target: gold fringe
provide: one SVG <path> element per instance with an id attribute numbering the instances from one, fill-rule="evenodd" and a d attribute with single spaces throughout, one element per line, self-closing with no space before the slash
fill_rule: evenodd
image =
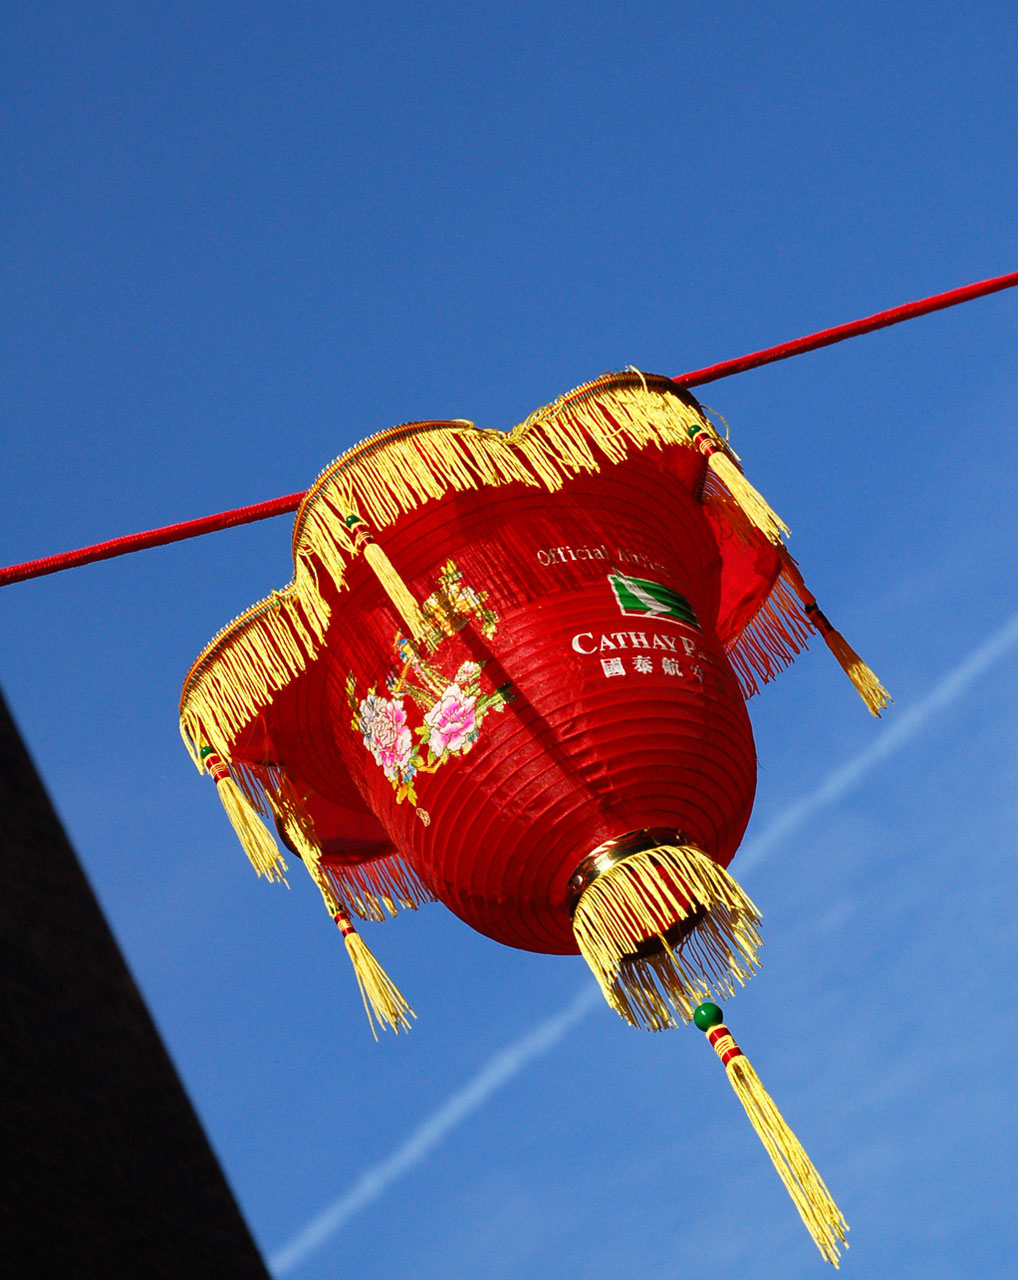
<path id="1" fill-rule="evenodd" d="M 200 748 L 209 745 L 226 758 L 231 742 L 259 710 L 268 705 L 273 695 L 304 671 L 320 650 L 329 616 L 328 604 L 318 594 L 311 568 L 305 566 L 297 572 L 292 596 L 281 591 L 260 602 L 222 632 L 214 643 L 215 657 L 210 650 L 192 669 L 181 708 L 181 733 L 192 757 L 200 769 Z"/>
<path id="2" fill-rule="evenodd" d="M 369 862 L 342 866 L 326 863 L 322 863 L 322 872 L 339 897 L 362 919 L 378 922 L 397 915 L 399 909 L 414 910 L 435 900 L 435 896 L 422 882 L 415 871 L 397 853 Z"/>
<path id="3" fill-rule="evenodd" d="M 224 770 L 215 780 L 219 797 L 241 844 L 251 864 L 257 873 L 270 881 L 285 882 L 285 874 L 288 868 L 274 840 L 259 817 L 257 812 L 233 778 Z"/>
<path id="4" fill-rule="evenodd" d="M 393 983 L 354 928 L 348 914 L 342 907 L 335 914 L 336 921 L 343 935 L 347 951 L 351 960 L 374 1038 L 378 1039 L 375 1022 L 389 1026 L 397 1035 L 401 1030 L 409 1031 L 412 1025 L 409 1019 L 416 1016 L 403 996 Z"/>
<path id="5" fill-rule="evenodd" d="M 847 1223 L 818 1172 L 763 1085 L 749 1060 L 742 1054 L 727 1027 L 721 1022 L 707 1032 L 719 1057 L 724 1063 L 728 1078 L 813 1240 L 824 1258 L 838 1269 L 840 1257 L 839 1244 L 847 1248 Z"/>
<path id="6" fill-rule="evenodd" d="M 758 694 L 760 684 L 768 683 L 789 665 L 806 647 L 812 628 L 804 609 L 782 571 L 762 606 L 726 651 L 738 678 L 745 698 Z"/>
<path id="7" fill-rule="evenodd" d="M 874 673 L 832 624 L 817 604 L 815 597 L 805 584 L 798 566 L 787 551 L 783 549 L 782 558 L 783 572 L 803 603 L 805 613 L 813 627 L 819 631 L 828 647 L 860 695 L 871 714 L 878 717 L 893 699 Z"/>
<path id="8" fill-rule="evenodd" d="M 708 454 L 708 465 L 727 488 L 736 502 L 753 525 L 757 528 L 774 544 L 780 545 L 783 535 L 787 536 L 790 532 L 789 528 L 745 477 L 736 464 L 722 448 L 716 448 Z"/>
<path id="9" fill-rule="evenodd" d="M 712 994 L 731 995 L 736 982 L 743 986 L 758 966 L 759 910 L 726 871 L 695 846 L 661 846 L 632 853 L 599 875 L 582 893 L 573 914 L 574 935 L 609 1004 L 628 1022 L 655 1030 L 676 1025 L 673 1010 L 688 1022 L 695 1006 Z M 673 949 L 666 938 L 667 931 L 689 917 L 695 917 L 690 933 Z M 651 956 L 640 956 L 637 951 L 650 939 L 658 939 L 661 950 Z"/>

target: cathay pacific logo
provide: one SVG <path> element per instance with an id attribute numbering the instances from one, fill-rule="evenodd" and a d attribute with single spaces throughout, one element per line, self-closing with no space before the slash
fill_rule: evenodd
<path id="1" fill-rule="evenodd" d="M 608 578 L 621 613 L 628 616 L 640 616 L 666 619 L 687 624 L 699 630 L 699 624 L 688 600 L 678 592 L 656 581 L 613 573 Z"/>

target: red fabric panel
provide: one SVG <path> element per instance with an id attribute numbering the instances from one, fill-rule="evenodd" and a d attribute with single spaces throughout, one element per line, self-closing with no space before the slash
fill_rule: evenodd
<path id="1" fill-rule="evenodd" d="M 430 672 L 390 689 L 386 679 L 399 674 L 399 621 L 365 563 L 355 561 L 331 626 L 327 653 L 264 714 L 278 762 L 328 800 L 314 810 L 327 843 L 356 852 L 354 813 L 362 836 L 370 830 L 369 814 L 440 899 L 474 928 L 511 945 L 539 951 L 574 952 L 566 882 L 588 851 L 607 840 L 642 827 L 675 827 L 724 865 L 731 859 L 748 821 L 755 785 L 755 754 L 745 706 L 716 630 L 717 610 L 770 587 L 752 556 L 719 553 L 714 528 L 690 490 L 696 481 L 690 450 L 652 451 L 593 476 L 578 476 L 556 495 L 516 485 L 447 497 L 407 515 L 379 536 L 387 553 L 420 600 L 428 597 L 445 562 L 455 560 L 463 585 L 484 594 L 499 620 L 491 637 L 476 618 L 428 658 Z M 625 611 L 608 578 L 612 574 L 660 585 L 687 598 L 700 626 L 652 611 Z M 389 778 L 352 721 L 375 708 L 375 747 L 389 734 Z M 481 665 L 479 698 L 472 711 L 455 679 L 466 663 Z M 394 785 L 413 745 L 421 766 L 411 780 L 417 795 L 400 799 Z M 456 738 L 456 717 L 436 730 L 429 723 L 447 704 L 469 721 L 476 740 Z M 501 686 L 510 685 L 513 701 L 480 715 L 477 708 Z M 427 749 L 435 740 L 453 745 L 438 765 Z"/>
<path id="2" fill-rule="evenodd" d="M 711 524 L 721 557 L 720 597 L 717 613 L 717 630 L 723 645 L 728 648 L 752 620 L 779 576 L 781 564 L 778 548 L 754 530 L 748 536 L 735 532 L 719 518 L 718 514 L 708 506 L 704 509 Z"/>

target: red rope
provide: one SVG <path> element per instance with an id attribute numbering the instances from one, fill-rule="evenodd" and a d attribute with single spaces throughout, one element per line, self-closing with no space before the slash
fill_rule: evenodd
<path id="1" fill-rule="evenodd" d="M 909 303 L 854 321 L 785 343 L 678 376 L 672 380 L 683 386 L 696 386 L 829 345 L 919 316 L 1018 285 L 1018 271 Z"/>
<path id="2" fill-rule="evenodd" d="M 696 386 L 809 351 L 1018 285 L 1018 271 L 903 305 L 795 340 L 678 376 L 672 380 L 683 386 Z M 256 521 L 295 510 L 305 494 L 295 493 L 277 499 L 115 539 L 76 550 L 0 569 L 0 586 L 145 549 Z"/>
<path id="3" fill-rule="evenodd" d="M 153 547 L 160 546 L 296 510 L 305 493 L 299 492 L 261 503 L 118 538 L 76 550 L 0 569 L 0 586 Z"/>

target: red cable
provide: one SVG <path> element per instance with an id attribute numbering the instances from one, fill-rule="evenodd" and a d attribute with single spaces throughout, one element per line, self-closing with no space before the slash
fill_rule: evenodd
<path id="1" fill-rule="evenodd" d="M 739 357 L 676 377 L 672 380 L 683 386 L 696 386 L 838 342 L 922 315 L 1018 285 L 1018 271 L 982 281 L 887 310 L 873 315 L 747 355 Z"/>
<path id="2" fill-rule="evenodd" d="M 258 504 L 126 536 L 72 551 L 0 569 L 0 586 L 149 548 L 163 545 L 296 510 L 305 493 L 299 492 Z"/>
<path id="3" fill-rule="evenodd" d="M 672 380 L 681 386 L 696 386 L 839 342 L 852 337 L 1018 285 L 1018 271 L 903 305 L 795 340 L 678 376 Z M 148 548 L 167 544 L 237 525 L 245 524 L 295 510 L 305 493 L 295 493 L 262 503 L 126 536 L 72 551 L 0 569 L 0 586 Z"/>

